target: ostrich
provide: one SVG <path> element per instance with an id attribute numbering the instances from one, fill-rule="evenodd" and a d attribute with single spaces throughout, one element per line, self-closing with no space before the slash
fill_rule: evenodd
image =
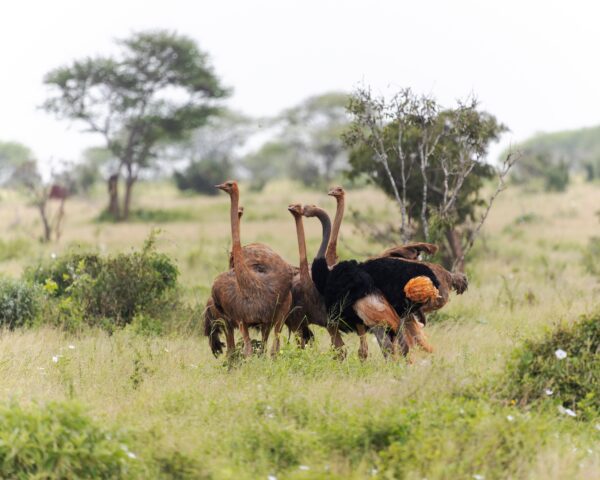
<path id="1" fill-rule="evenodd" d="M 261 255 L 257 254 L 252 266 L 246 264 L 240 238 L 240 222 L 238 216 L 239 188 L 236 181 L 228 181 L 216 187 L 230 194 L 231 202 L 230 208 L 233 252 L 233 269 L 219 275 L 214 281 L 211 296 L 216 311 L 222 312 L 225 318 L 235 321 L 240 329 L 244 342 L 244 356 L 252 355 L 252 346 L 248 330 L 249 326 L 260 326 L 264 349 L 272 327 L 275 337 L 272 348 L 273 355 L 279 351 L 280 333 L 291 304 L 291 292 L 292 272 L 288 264 L 275 252 L 265 245 L 261 250 Z"/>
<path id="2" fill-rule="evenodd" d="M 315 259 L 324 259 L 326 248 L 330 237 L 331 225 L 329 217 L 325 211 L 313 205 L 302 206 L 297 203 L 288 207 L 295 220 L 298 239 L 300 262 L 299 274 L 294 277 L 292 286 L 293 308 L 286 322 L 290 330 L 302 333 L 300 343 L 303 348 L 306 341 L 310 340 L 313 336 L 308 324 L 313 324 L 327 328 L 331 336 L 332 343 L 336 349 L 344 345 L 336 329 L 334 332 L 328 325 L 327 313 L 324 301 L 313 282 L 310 276 L 308 263 L 306 255 L 306 248 L 302 215 L 309 217 L 316 216 L 321 222 L 323 231 L 321 243 Z"/>
<path id="3" fill-rule="evenodd" d="M 403 353 L 407 354 L 410 347 L 414 345 L 418 329 L 417 324 L 408 318 L 413 312 L 436 299 L 439 294 L 438 290 L 439 282 L 432 270 L 428 267 L 417 262 L 404 264 L 396 259 L 385 257 L 360 263 L 355 260 L 341 261 L 330 270 L 325 260 L 315 259 L 312 268 L 313 280 L 319 291 L 324 297 L 327 310 L 336 315 L 338 328 L 342 331 L 357 331 L 361 341 L 359 352 L 360 359 L 366 358 L 368 351 L 366 340 L 366 327 L 385 327 L 394 333 L 394 346 L 400 339 L 400 326 L 406 327 L 403 337 Z M 407 288 L 414 279 L 418 279 L 426 285 L 427 295 L 423 298 L 412 298 Z M 409 319 L 403 323 L 401 319 Z"/>
<path id="4" fill-rule="evenodd" d="M 326 262 L 329 269 L 333 268 L 338 262 L 337 249 L 337 242 L 344 214 L 345 204 L 345 192 L 342 186 L 334 186 L 328 191 L 328 195 L 336 198 L 336 212 L 332 231 L 326 254 Z M 401 246 L 397 246 L 387 249 L 375 258 L 393 257 L 415 259 L 419 258 L 423 252 L 429 254 L 436 254 L 438 247 L 432 244 L 422 243 L 413 243 Z M 408 332 L 414 332 L 416 342 L 423 347 L 426 351 L 431 352 L 432 348 L 427 341 L 421 325 L 418 321 L 417 317 L 409 316 L 405 323 L 406 328 Z M 379 327 L 375 327 L 373 331 L 385 357 L 392 350 L 392 346 L 383 328 Z"/>
<path id="5" fill-rule="evenodd" d="M 220 333 L 224 331 L 227 344 L 227 355 L 230 356 L 235 348 L 235 341 L 233 333 L 235 326 L 235 322 L 233 322 L 215 307 L 214 300 L 211 295 L 207 301 L 204 313 L 204 335 L 208 338 L 210 350 L 216 358 L 223 352 L 224 343 L 220 339 Z M 244 212 L 244 206 L 238 206 L 238 223 L 241 219 Z M 230 269 L 233 268 L 233 263 L 232 256 L 230 253 Z"/>

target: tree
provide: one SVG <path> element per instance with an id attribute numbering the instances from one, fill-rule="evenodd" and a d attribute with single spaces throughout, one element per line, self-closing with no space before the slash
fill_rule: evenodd
<path id="1" fill-rule="evenodd" d="M 243 165 L 250 173 L 251 179 L 250 188 L 255 191 L 261 191 L 268 182 L 276 178 L 285 176 L 290 173 L 289 167 L 293 164 L 293 158 L 294 152 L 289 150 L 289 146 L 284 143 L 274 141 L 263 144 L 257 151 L 250 154 L 244 158 Z"/>
<path id="2" fill-rule="evenodd" d="M 102 135 L 108 149 L 118 160 L 117 167 L 109 178 L 109 212 L 116 219 L 127 219 L 130 211 L 132 190 L 141 170 L 148 167 L 162 141 L 180 141 L 190 131 L 203 125 L 217 110 L 217 100 L 229 94 L 214 73 L 206 55 L 191 38 L 166 31 L 151 31 L 134 34 L 130 38 L 117 42 L 121 48 L 119 56 L 88 58 L 76 61 L 71 65 L 58 68 L 46 74 L 44 82 L 52 88 L 53 93 L 44 104 L 44 109 L 61 117 L 84 123 L 87 131 Z M 125 193 L 123 203 L 120 207 L 117 185 L 123 170 L 125 174 Z"/>
<path id="3" fill-rule="evenodd" d="M 9 182 L 14 173 L 18 168 L 31 161 L 33 154 L 31 150 L 26 146 L 17 142 L 0 142 L 0 185 L 3 185 Z"/>
<path id="4" fill-rule="evenodd" d="M 283 126 L 283 130 L 280 141 L 296 152 L 297 159 L 295 163 L 297 172 L 304 175 L 300 178 L 305 179 L 307 184 L 313 184 L 320 177 L 328 184 L 347 162 L 347 150 L 341 138 L 341 134 L 347 127 L 349 123 L 349 117 L 346 108 L 350 97 L 344 92 L 331 92 L 310 97 L 298 105 L 283 112 L 279 118 Z"/>
<path id="5" fill-rule="evenodd" d="M 41 219 L 43 228 L 43 235 L 40 240 L 45 243 L 52 240 L 53 233 L 56 241 L 58 241 L 62 233 L 62 222 L 64 218 L 65 210 L 65 202 L 68 196 L 68 191 L 54 175 L 50 183 L 45 183 L 40 174 L 35 160 L 30 160 L 19 165 L 14 171 L 10 179 L 10 183 L 24 190 L 25 194 L 29 197 L 30 204 L 37 209 Z M 48 210 L 49 200 L 58 200 L 59 204 L 54 216 L 51 216 Z"/>
<path id="6" fill-rule="evenodd" d="M 174 178 L 178 188 L 182 190 L 191 190 L 210 195 L 216 195 L 218 191 L 213 186 L 230 177 L 234 166 L 239 160 L 239 148 L 244 145 L 250 135 L 254 132 L 255 128 L 250 118 L 235 112 L 225 110 L 218 115 L 214 116 L 203 126 L 195 130 L 188 139 L 170 148 L 169 155 L 175 158 L 184 160 L 187 164 L 185 168 L 174 172 Z"/>
<path id="7" fill-rule="evenodd" d="M 403 243 L 418 233 L 427 241 L 440 241 L 442 236 L 446 238 L 448 258 L 459 270 L 463 270 L 465 239 L 458 227 L 475 220 L 476 210 L 487 203 L 481 198 L 480 191 L 485 182 L 500 172 L 501 188 L 504 184 L 505 170 L 498 172 L 484 160 L 489 144 L 497 139 L 507 129 L 488 113 L 479 111 L 476 100 L 461 103 L 452 109 L 442 108 L 433 98 L 415 95 L 410 89 L 402 90 L 390 100 L 373 97 L 369 89 L 358 89 L 352 97 L 349 107 L 353 120 L 344 137 L 346 144 L 353 148 L 350 156 L 351 176 L 366 175 L 398 203 L 401 217 L 400 234 Z M 472 244 L 472 238 L 466 237 L 466 245 Z M 509 159 L 509 169 L 514 161 Z"/>

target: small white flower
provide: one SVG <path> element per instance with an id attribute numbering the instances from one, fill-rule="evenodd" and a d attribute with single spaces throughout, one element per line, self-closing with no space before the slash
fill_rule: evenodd
<path id="1" fill-rule="evenodd" d="M 165 346 L 164 351 L 164 352 L 169 353 L 169 351 Z"/>
<path id="2" fill-rule="evenodd" d="M 310 470 L 310 467 L 306 465 L 300 465 L 299 468 L 299 470 L 306 471 Z"/>
<path id="3" fill-rule="evenodd" d="M 595 426 L 596 430 L 600 431 L 600 422 L 599 424 L 595 424 Z"/>
<path id="4" fill-rule="evenodd" d="M 132 452 L 127 452 L 127 456 L 132 459 L 136 459 L 137 458 L 136 454 L 135 454 Z"/>
<path id="5" fill-rule="evenodd" d="M 54 355 L 53 357 L 52 355 L 52 362 L 54 363 L 58 363 L 59 359 L 59 356 L 58 355 Z"/>
<path id="6" fill-rule="evenodd" d="M 565 408 L 561 405 L 559 405 L 558 409 L 560 413 L 573 417 L 576 417 L 576 413 L 572 410 L 568 408 Z"/>
<path id="7" fill-rule="evenodd" d="M 75 349 L 75 346 L 71 344 L 69 346 L 68 344 L 68 349 L 73 350 Z"/>
<path id="8" fill-rule="evenodd" d="M 193 364 L 188 365 L 191 367 L 189 368 L 196 369 L 197 367 L 197 365 Z"/>
<path id="9" fill-rule="evenodd" d="M 557 359 L 561 360 L 566 358 L 567 356 L 567 352 L 561 349 L 557 349 L 555 352 L 555 355 Z"/>
<path id="10" fill-rule="evenodd" d="M 588 448 L 587 450 L 588 454 L 591 454 L 589 455 L 593 454 L 593 450 Z"/>
<path id="11" fill-rule="evenodd" d="M 378 469 L 376 468 L 372 468 L 371 471 L 371 475 L 374 476 L 378 474 Z"/>
<path id="12" fill-rule="evenodd" d="M 553 395 L 553 390 L 551 389 L 546 389 L 545 392 L 545 394 L 549 396 Z"/>
<path id="13" fill-rule="evenodd" d="M 277 477 L 274 475 L 268 475 L 267 480 L 277 480 Z"/>
<path id="14" fill-rule="evenodd" d="M 474 474 L 473 477 L 474 480 L 485 480 L 485 476 L 478 474 Z"/>
<path id="15" fill-rule="evenodd" d="M 514 416 L 510 415 L 509 415 L 506 417 L 509 422 L 515 421 L 514 420 Z"/>
<path id="16" fill-rule="evenodd" d="M 39 372 L 40 371 L 44 371 L 46 369 L 43 367 L 38 367 Z"/>
<path id="17" fill-rule="evenodd" d="M 56 253 L 52 252 L 51 255 L 50 255 L 52 259 L 56 259 L 57 256 Z"/>

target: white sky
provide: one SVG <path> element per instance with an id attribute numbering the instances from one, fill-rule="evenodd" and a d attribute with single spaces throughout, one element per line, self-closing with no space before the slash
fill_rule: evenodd
<path id="1" fill-rule="evenodd" d="M 252 115 L 272 115 L 312 94 L 334 89 L 350 91 L 361 82 L 384 94 L 409 85 L 417 92 L 432 94 L 447 105 L 474 92 L 484 107 L 513 130 L 503 138 L 502 147 L 533 133 L 600 124 L 600 3 L 593 1 L 493 0 L 337 0 L 224 0 L 212 1 L 104 0 L 100 1 L 66 0 L 19 0 L 0 3 L 0 140 L 15 140 L 28 144 L 43 163 L 58 159 L 77 159 L 82 148 L 102 142 L 90 134 L 80 133 L 80 126 L 57 120 L 37 108 L 46 96 L 42 78 L 47 71 L 81 57 L 112 52 L 114 39 L 128 36 L 133 31 L 151 28 L 168 28 L 191 36 L 210 54 L 216 72 L 235 92 L 228 105 Z"/>

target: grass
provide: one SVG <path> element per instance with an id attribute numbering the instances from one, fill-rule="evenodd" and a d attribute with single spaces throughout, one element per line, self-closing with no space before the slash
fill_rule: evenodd
<path id="1" fill-rule="evenodd" d="M 599 280 L 586 271 L 582 259 L 590 238 L 598 233 L 597 186 L 577 184 L 563 194 L 528 194 L 511 187 L 499 199 L 469 262 L 470 291 L 452 301 L 427 327 L 435 354 L 418 353 L 414 366 L 384 362 L 376 344 L 370 342 L 370 358 L 363 364 L 357 359 L 357 339 L 347 336 L 350 355 L 341 363 L 329 354 L 327 335 L 318 331 L 316 345 L 302 352 L 287 343 L 278 359 L 255 357 L 232 366 L 211 356 L 205 338 L 186 335 L 141 336 L 129 327 L 109 335 L 93 328 L 73 336 L 49 327 L 5 332 L 0 336 L 0 400 L 23 405 L 78 401 L 95 423 L 121 430 L 139 464 L 135 474 L 142 478 L 311 478 L 525 478 L 532 479 L 597 478 L 600 474 L 600 419 L 571 418 L 551 408 L 522 409 L 518 404 L 494 399 L 486 385 L 500 378 L 513 351 L 526 341 L 540 340 L 556 323 L 568 324 L 598 308 Z M 214 275 L 226 268 L 229 233 L 226 196 L 211 198 L 180 196 L 167 186 L 138 186 L 136 209 L 192 211 L 195 220 L 160 223 L 159 249 L 177 259 L 188 302 L 204 301 Z M 139 248 L 153 227 L 151 223 L 97 224 L 94 219 L 103 208 L 104 197 L 87 201 L 69 201 L 62 243 L 43 246 L 31 241 L 28 257 L 10 258 L 0 263 L 5 275 L 19 277 L 26 265 L 81 244 L 109 253 Z M 285 207 L 294 202 L 319 204 L 333 212 L 333 201 L 323 193 L 315 193 L 287 183 L 277 183 L 261 194 L 249 193 L 242 185 L 242 202 L 246 208 L 241 233 L 245 244 L 265 238 L 290 262 L 297 263 L 297 248 L 293 221 Z M 39 228 L 34 211 L 25 208 L 18 197 L 6 194 L 0 212 L 0 225 L 8 225 L 15 207 L 20 205 L 21 223 L 3 234 L 4 240 L 33 237 Z M 348 192 L 348 204 L 385 220 L 393 216 L 394 206 L 377 191 L 367 189 Z M 380 250 L 347 223 L 342 227 L 343 257 L 354 251 L 371 253 Z M 320 230 L 317 222 L 306 221 L 310 253 L 318 247 Z"/>

